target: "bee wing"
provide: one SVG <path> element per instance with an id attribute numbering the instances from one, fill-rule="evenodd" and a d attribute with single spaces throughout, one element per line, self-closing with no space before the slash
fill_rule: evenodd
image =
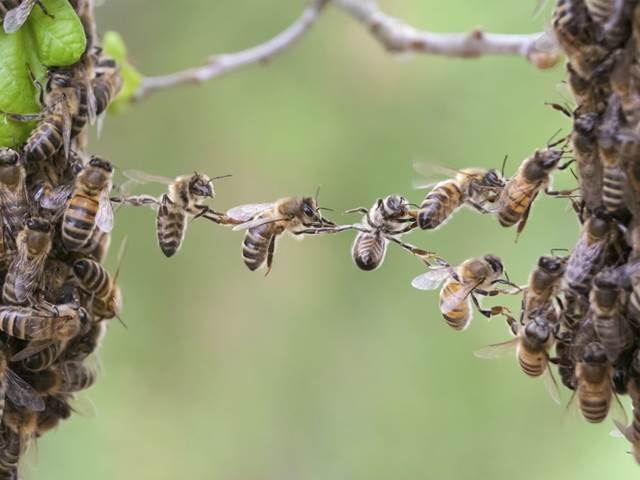
<path id="1" fill-rule="evenodd" d="M 46 256 L 42 255 L 35 260 L 30 260 L 28 265 L 24 264 L 28 262 L 20 261 L 16 264 L 15 289 L 16 298 L 21 302 L 27 301 L 29 297 L 36 289 L 41 277 L 42 268 L 46 260 Z"/>
<path id="2" fill-rule="evenodd" d="M 113 208 L 111 202 L 109 198 L 109 193 L 105 191 L 102 195 L 99 203 L 99 207 L 96 216 L 96 224 L 103 232 L 108 233 L 112 231 L 114 224 L 114 215 Z"/>
<path id="3" fill-rule="evenodd" d="M 437 267 L 430 270 L 425 273 L 420 275 L 412 280 L 411 285 L 415 288 L 421 290 L 433 290 L 438 288 L 444 280 L 450 277 L 453 272 L 451 268 L 442 266 L 444 267 Z"/>
<path id="4" fill-rule="evenodd" d="M 610 410 L 610 415 L 615 425 L 627 425 L 629 422 L 628 417 L 619 397 L 616 393 L 612 392 L 613 399 L 612 400 Z"/>
<path id="5" fill-rule="evenodd" d="M 567 278 L 573 282 L 579 281 L 585 276 L 589 274 L 594 264 L 601 254 L 607 242 L 599 241 L 587 246 L 588 241 L 584 235 L 578 241 L 575 248 L 568 261 L 566 271 Z"/>
<path id="6" fill-rule="evenodd" d="M 24 23 L 25 23 L 34 7 L 36 0 L 23 0 L 20 5 L 8 11 L 3 22 L 3 26 L 5 33 L 9 34 L 14 33 L 19 30 Z"/>
<path id="7" fill-rule="evenodd" d="M 68 105 L 66 101 L 63 101 L 58 104 L 60 109 L 60 113 L 63 119 L 63 128 L 62 132 L 63 138 L 63 147 L 65 155 L 65 158 L 69 158 L 69 154 L 71 149 L 71 140 L 72 120 L 72 116 Z"/>
<path id="8" fill-rule="evenodd" d="M 45 408 L 45 404 L 43 399 L 26 381 L 21 378 L 10 369 L 6 369 L 6 376 L 8 381 L 7 396 L 15 406 L 28 409 L 34 411 L 43 411 Z"/>
<path id="9" fill-rule="evenodd" d="M 247 222 L 234 226 L 232 230 L 235 231 L 239 231 L 246 230 L 264 225 L 266 224 L 280 222 L 287 219 L 283 217 L 277 217 L 275 218 L 256 218 Z"/>
<path id="10" fill-rule="evenodd" d="M 33 341 L 28 344 L 25 348 L 15 354 L 10 358 L 11 362 L 18 362 L 26 359 L 36 354 L 49 347 L 54 342 L 50 340 L 43 340 L 41 341 Z"/>
<path id="11" fill-rule="evenodd" d="M 518 336 L 507 341 L 495 344 L 490 345 L 479 350 L 474 352 L 474 356 L 478 358 L 485 359 L 493 359 L 505 356 L 505 355 L 513 353 L 518 343 Z"/>
<path id="12" fill-rule="evenodd" d="M 43 196 L 40 201 L 40 207 L 47 209 L 56 210 L 62 207 L 67 201 L 73 192 L 74 187 L 73 183 L 56 187 L 47 195 Z"/>
<path id="13" fill-rule="evenodd" d="M 88 117 L 90 125 L 94 125 L 96 121 L 97 115 L 97 105 L 92 83 L 91 81 L 87 80 L 85 84 L 87 91 L 87 99 Z"/>
<path id="14" fill-rule="evenodd" d="M 442 314 L 448 314 L 459 307 L 461 303 L 467 301 L 467 298 L 471 293 L 480 283 L 475 284 L 463 285 L 464 286 L 448 297 L 442 300 L 440 307 Z"/>
<path id="15" fill-rule="evenodd" d="M 123 175 L 128 178 L 128 179 L 140 184 L 149 183 L 158 183 L 168 185 L 170 185 L 174 180 L 167 177 L 159 176 L 146 173 L 141 171 L 135 170 L 124 170 Z"/>
<path id="16" fill-rule="evenodd" d="M 559 388 L 557 381 L 549 365 L 547 367 L 542 375 L 545 387 L 551 398 L 556 404 L 560 405 L 561 403 Z"/>
<path id="17" fill-rule="evenodd" d="M 272 208 L 276 204 L 272 203 L 261 203 L 259 204 L 249 204 L 238 206 L 232 208 L 226 212 L 226 216 L 238 221 L 245 222 L 253 219 L 256 215 Z"/>

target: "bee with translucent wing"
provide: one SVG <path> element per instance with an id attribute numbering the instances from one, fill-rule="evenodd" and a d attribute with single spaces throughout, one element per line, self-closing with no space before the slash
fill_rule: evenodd
<path id="1" fill-rule="evenodd" d="M 488 318 L 495 315 L 504 315 L 510 319 L 509 311 L 506 307 L 496 306 L 486 309 L 482 308 L 476 295 L 493 296 L 503 293 L 516 293 L 497 289 L 492 289 L 493 285 L 500 283 L 508 285 L 520 291 L 519 287 L 501 278 L 504 270 L 501 260 L 493 255 L 487 255 L 483 257 L 476 257 L 466 260 L 456 268 L 449 266 L 442 266 L 432 268 L 412 281 L 412 287 L 421 290 L 435 290 L 444 282 L 440 294 L 440 310 L 447 324 L 459 331 L 466 329 L 472 320 L 472 302 L 480 313 Z"/>
<path id="2" fill-rule="evenodd" d="M 334 233 L 340 230 L 334 223 L 324 218 L 315 198 L 310 197 L 285 197 L 272 203 L 243 205 L 231 209 L 224 215 L 230 223 L 237 223 L 233 230 L 246 230 L 242 251 L 242 256 L 245 264 L 252 272 L 266 264 L 268 274 L 272 267 L 276 239 L 286 231 L 299 237 L 305 234 L 311 234 Z"/>
<path id="3" fill-rule="evenodd" d="M 17 32 L 28 19 L 33 9 L 36 5 L 42 9 L 43 13 L 51 18 L 54 18 L 48 11 L 41 0 L 20 0 L 16 6 L 16 0 L 0 0 L 0 13 L 2 13 L 4 18 L 3 23 L 3 28 L 5 33 L 10 34 Z"/>
<path id="4" fill-rule="evenodd" d="M 502 343 L 491 345 L 474 353 L 478 358 L 492 359 L 511 352 L 515 349 L 516 358 L 522 371 L 529 376 L 536 378 L 542 376 L 547 390 L 554 402 L 560 404 L 559 389 L 550 367 L 550 358 L 549 353 L 555 342 L 554 327 L 547 319 L 544 312 L 540 312 L 521 325 L 514 321 L 509 321 L 512 332 L 516 335 L 513 339 Z"/>

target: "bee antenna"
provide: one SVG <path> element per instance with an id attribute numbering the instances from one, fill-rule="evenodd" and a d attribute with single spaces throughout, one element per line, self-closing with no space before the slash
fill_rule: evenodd
<path id="1" fill-rule="evenodd" d="M 128 326 L 122 319 L 119 315 L 116 315 L 116 317 L 121 324 L 125 329 L 128 329 Z"/>
<path id="2" fill-rule="evenodd" d="M 504 179 L 504 174 L 507 161 L 508 157 L 508 155 L 507 153 L 504 157 L 501 168 L 501 175 Z"/>
<path id="3" fill-rule="evenodd" d="M 322 210 L 326 211 L 335 212 L 336 210 L 332 208 L 324 207 L 318 207 L 318 210 Z"/>
<path id="4" fill-rule="evenodd" d="M 232 177 L 232 174 L 228 174 L 224 175 L 213 177 L 210 179 L 208 183 L 212 183 L 215 180 L 231 177 Z"/>
<path id="5" fill-rule="evenodd" d="M 550 251 L 551 254 L 554 255 L 555 255 L 555 252 L 559 252 L 563 251 L 565 252 L 569 252 L 569 249 L 565 248 L 552 248 Z"/>
<path id="6" fill-rule="evenodd" d="M 320 192 L 321 186 L 322 185 L 318 185 L 314 198 L 314 199 L 316 203 L 317 204 Z"/>

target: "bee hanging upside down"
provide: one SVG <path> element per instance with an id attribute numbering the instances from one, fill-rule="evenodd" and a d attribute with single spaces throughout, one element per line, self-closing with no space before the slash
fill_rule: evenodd
<path id="1" fill-rule="evenodd" d="M 448 266 L 435 267 L 411 281 L 413 287 L 420 290 L 435 290 L 446 280 L 440 292 L 440 310 L 447 324 L 456 330 L 461 331 L 468 327 L 472 319 L 472 302 L 481 314 L 488 318 L 495 315 L 504 315 L 510 319 L 509 311 L 506 307 L 496 306 L 486 309 L 482 309 L 476 295 L 493 296 L 503 293 L 516 293 L 520 291 L 519 287 L 506 280 L 501 278 L 504 271 L 503 265 L 500 259 L 493 255 L 468 259 L 456 268 Z M 496 284 L 506 284 L 518 290 L 513 292 L 491 288 Z"/>

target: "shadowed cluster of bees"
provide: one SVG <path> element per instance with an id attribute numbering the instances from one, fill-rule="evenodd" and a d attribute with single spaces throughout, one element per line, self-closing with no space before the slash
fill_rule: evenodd
<path id="1" fill-rule="evenodd" d="M 474 309 L 484 316 L 504 315 L 514 339 L 479 350 L 477 356 L 490 358 L 513 349 L 521 369 L 530 377 L 543 377 L 553 399 L 559 398 L 553 365 L 587 422 L 602 422 L 612 409 L 619 431 L 631 442 L 636 459 L 640 460 L 640 351 L 637 339 L 640 332 L 640 69 L 635 53 L 640 51 L 640 3 L 626 0 L 558 0 L 552 21 L 558 43 L 567 53 L 568 84 L 575 97 L 576 106 L 554 105 L 574 122 L 571 133 L 524 159 L 512 177 L 493 169 L 471 168 L 450 172 L 447 179 L 432 185 L 420 205 L 396 194 L 377 199 L 370 208 L 354 208 L 344 213 L 362 215 L 358 223 L 338 225 L 325 217 L 316 197 L 286 197 L 270 203 L 246 204 L 219 213 L 205 203 L 214 196 L 213 181 L 219 178 L 196 173 L 171 179 L 130 170 L 124 171 L 125 180 L 115 188 L 110 161 L 87 154 L 86 129 L 101 117 L 122 86 L 117 64 L 100 50 L 90 14 L 84 2 L 72 2 L 83 22 L 90 42 L 80 62 L 67 68 L 50 68 L 41 89 L 42 113 L 30 115 L 3 112 L 9 122 L 37 121 L 37 126 L 23 145 L 0 149 L 0 212 L 3 220 L 0 238 L 0 268 L 3 281 L 0 316 L 0 478 L 16 479 L 18 463 L 30 442 L 71 415 L 73 395 L 95 383 L 96 368 L 88 361 L 105 333 L 105 321 L 119 316 L 123 304 L 116 273 L 111 276 L 101 264 L 109 248 L 114 218 L 113 205 L 151 207 L 156 213 L 156 233 L 163 255 L 171 257 L 181 248 L 189 220 L 202 219 L 243 231 L 242 258 L 249 270 L 273 267 L 276 241 L 285 231 L 297 237 L 355 231 L 352 260 L 362 271 L 373 271 L 382 264 L 390 243 L 421 260 L 427 270 L 411 283 L 420 290 L 440 290 L 440 311 L 447 324 L 459 332 L 469 326 Z M 501 225 L 522 231 L 538 194 L 565 197 L 571 202 L 582 228 L 573 250 L 540 257 L 526 285 L 520 286 L 507 279 L 500 258 L 489 254 L 452 266 L 433 253 L 406 242 L 402 236 L 416 230 L 437 230 L 462 206 L 496 218 Z M 37 2 L 0 1 L 0 13 L 15 31 Z M 521 313 L 514 317 L 505 306 L 482 307 L 480 296 L 522 295 Z M 565 191 L 551 190 L 553 173 L 574 166 L 579 188 Z M 150 182 L 167 184 L 168 192 L 159 197 L 131 194 L 134 187 Z M 617 396 L 629 394 L 635 411 L 631 422 L 627 421 Z M 445 168 L 419 164 L 416 169 L 428 175 Z"/>

